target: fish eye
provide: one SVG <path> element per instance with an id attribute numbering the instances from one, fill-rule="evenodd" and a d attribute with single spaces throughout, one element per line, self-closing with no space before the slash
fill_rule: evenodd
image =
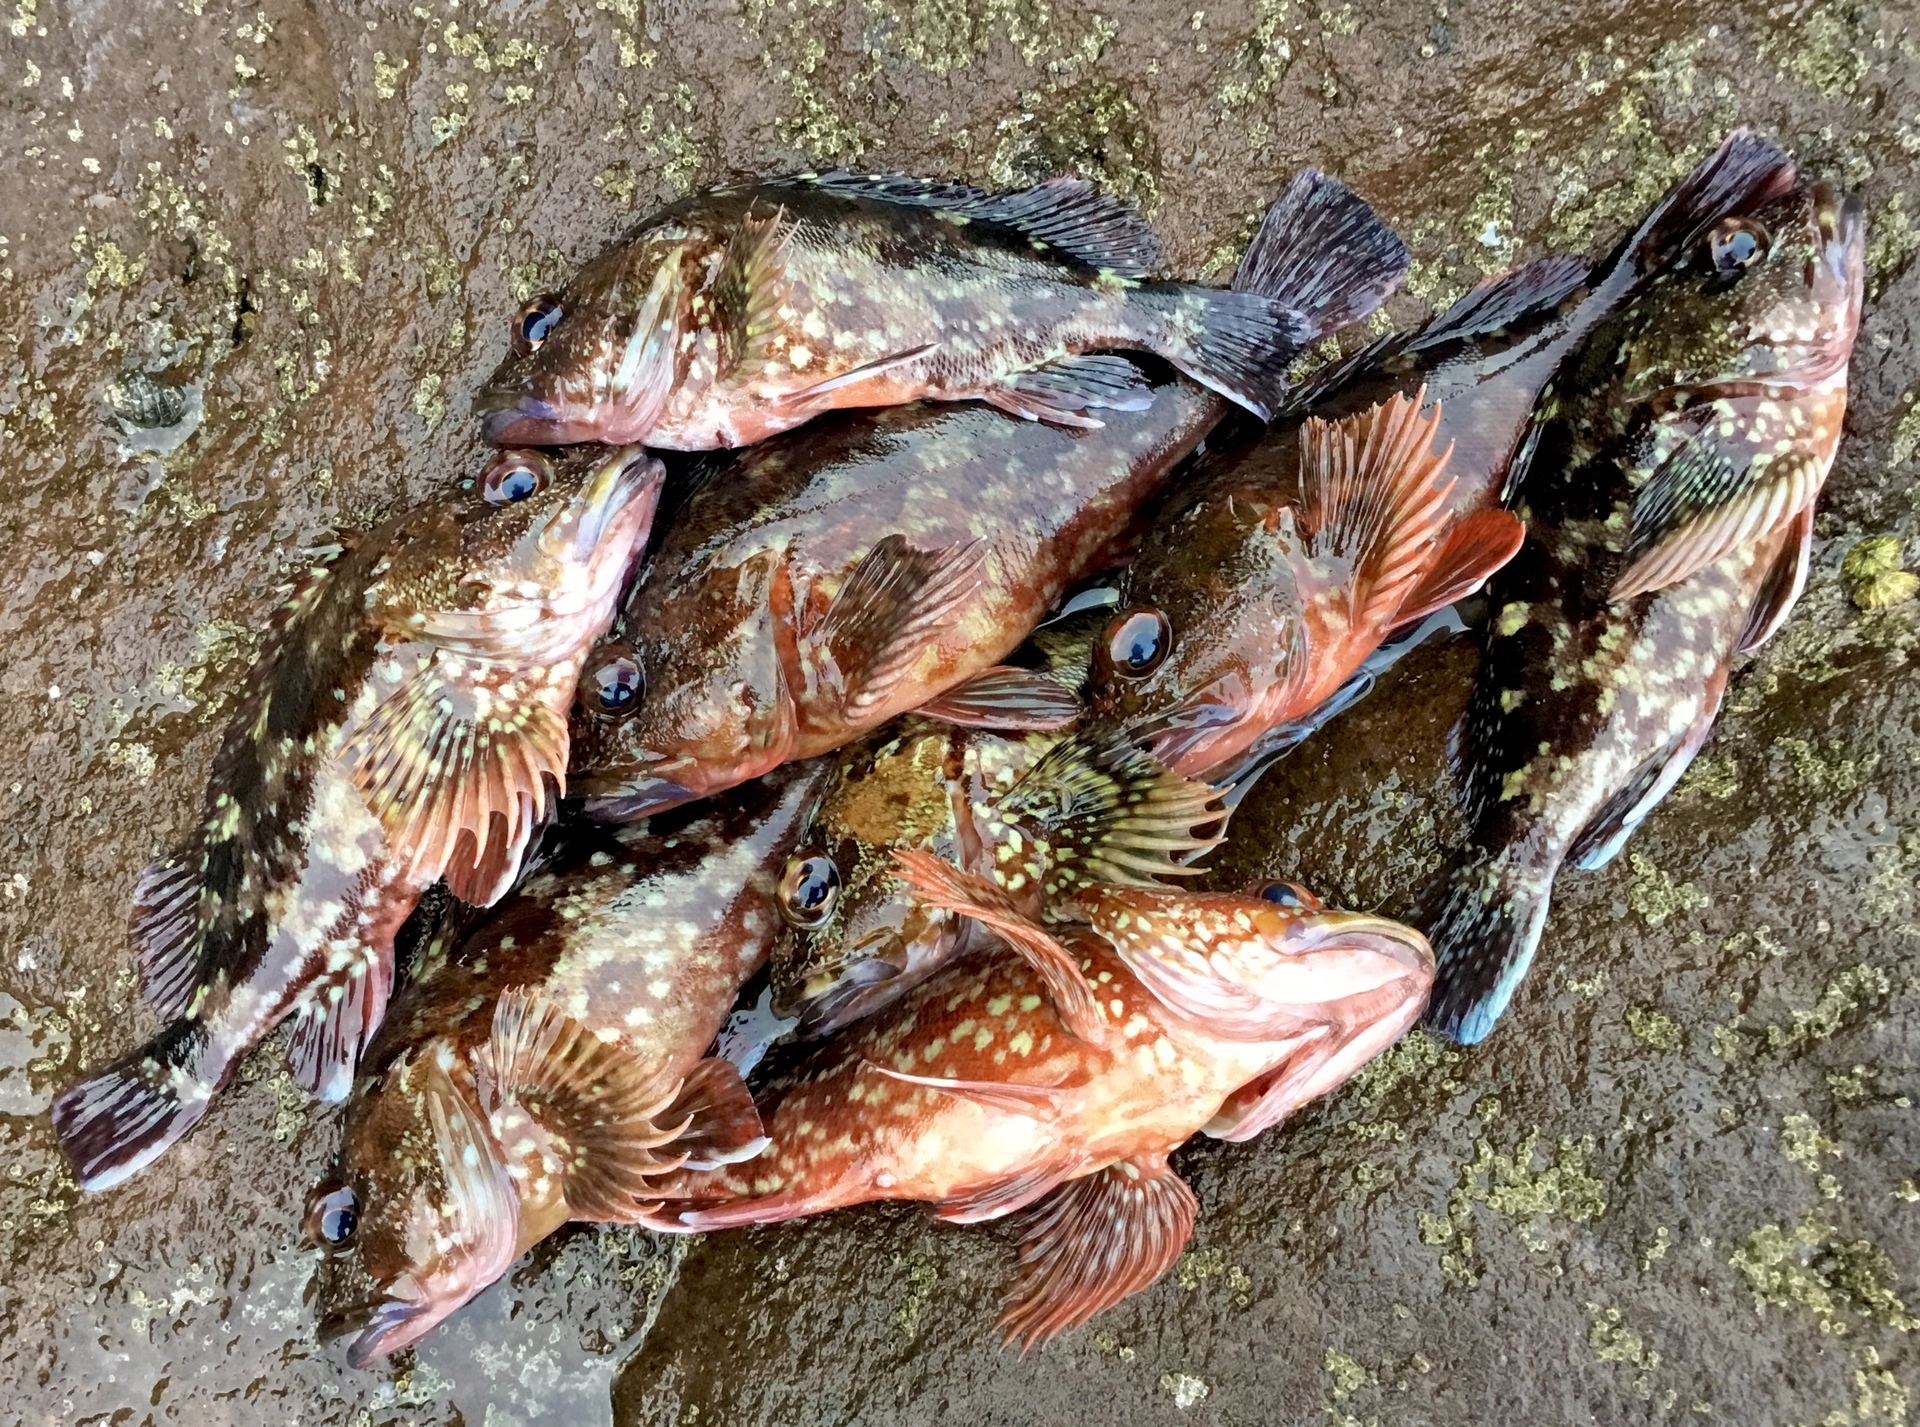
<path id="1" fill-rule="evenodd" d="M 1257 895 L 1263 900 L 1287 908 L 1299 910 L 1318 910 L 1322 907 L 1317 897 L 1299 884 L 1282 880 L 1273 880 L 1260 885 Z"/>
<path id="2" fill-rule="evenodd" d="M 831 915 L 841 887 L 841 875 L 833 860 L 824 856 L 794 857 L 787 865 L 779 887 L 779 903 L 782 914 L 789 923 L 803 930 L 818 929 Z"/>
<path id="3" fill-rule="evenodd" d="M 514 320 L 513 333 L 513 345 L 517 355 L 524 356 L 536 351 L 544 343 L 563 316 L 563 309 L 555 295 L 543 294 L 533 298 L 524 305 Z"/>
<path id="4" fill-rule="evenodd" d="M 1116 673 L 1127 678 L 1144 678 L 1161 664 L 1171 649 L 1172 633 L 1169 621 L 1157 609 L 1137 608 L 1120 614 L 1109 624 L 1105 645 L 1105 658 Z"/>
<path id="5" fill-rule="evenodd" d="M 359 1207 L 357 1194 L 350 1187 L 340 1186 L 317 1197 L 310 1208 L 308 1218 L 310 1232 L 327 1247 L 338 1248 L 345 1246 L 352 1238 L 357 1227 Z"/>
<path id="6" fill-rule="evenodd" d="M 488 503 L 499 506 L 517 503 L 528 499 L 546 487 L 552 476 L 551 464 L 543 454 L 527 451 L 505 451 L 498 454 L 489 465 L 482 481 L 482 494 Z"/>
<path id="7" fill-rule="evenodd" d="M 616 645 L 587 671 L 583 681 L 583 690 L 590 693 L 592 706 L 597 712 L 610 717 L 623 717 L 638 708 L 645 694 L 644 672 L 628 650 Z"/>
<path id="8" fill-rule="evenodd" d="M 1769 245 L 1769 238 L 1765 228 L 1753 220 L 1728 217 L 1715 226 L 1708 239 L 1709 256 L 1716 272 L 1724 277 L 1735 277 L 1763 257 Z"/>

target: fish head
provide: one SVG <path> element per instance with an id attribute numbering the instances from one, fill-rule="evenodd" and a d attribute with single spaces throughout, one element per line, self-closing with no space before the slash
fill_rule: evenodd
<path id="1" fill-rule="evenodd" d="M 1803 183 L 1742 210 L 1727 213 L 1698 233 L 1667 267 L 1651 276 L 1625 310 L 1622 335 L 1628 378 L 1637 397 L 1681 393 L 1690 402 L 1719 388 L 1764 388 L 1776 394 L 1825 388 L 1843 379 L 1863 306 L 1865 227 L 1863 202 L 1826 182 Z"/>
<path id="2" fill-rule="evenodd" d="M 797 1018 L 803 1036 L 830 1035 L 897 998 L 958 954 L 967 924 L 947 911 L 926 905 L 898 878 L 892 854 L 899 849 L 924 849 L 950 858 L 959 848 L 957 742 L 960 735 L 947 727 L 927 727 L 871 739 L 843 753 L 811 820 L 808 834 L 786 866 L 779 888 L 779 905 L 786 929 L 771 958 L 773 1008 L 782 1018 Z"/>
<path id="3" fill-rule="evenodd" d="M 584 449 L 551 458 L 537 451 L 496 452 L 476 478 L 442 507 L 443 522 L 416 521 L 422 535 L 398 551 L 382 583 L 391 624 L 454 652 L 491 660 L 517 659 L 528 664 L 547 664 L 578 651 L 607 622 L 633 563 L 649 535 L 665 469 L 638 447 Z"/>
<path id="4" fill-rule="evenodd" d="M 471 1074 L 447 1040 L 434 1037 L 374 1074 L 363 1076 L 349 1105 L 341 1150 L 331 1175 L 310 1196 L 306 1224 L 308 1238 L 324 1251 L 317 1289 L 322 1338 L 350 1338 L 347 1354 L 352 1366 L 364 1368 L 416 1341 L 505 1272 L 520 1252 L 520 1201 L 503 1155 L 480 1108 Z"/>
<path id="5" fill-rule="evenodd" d="M 762 560 L 736 571 L 731 589 L 722 577 L 708 580 L 657 618 L 627 616 L 625 631 L 601 641 L 587 657 L 572 725 L 574 755 L 569 787 L 583 798 L 586 815 L 602 821 L 626 821 L 716 793 L 784 762 L 793 730 L 793 708 L 780 660 Z"/>
<path id="6" fill-rule="evenodd" d="M 587 264 L 563 289 L 531 298 L 512 319 L 509 353 L 477 400 L 486 439 L 498 445 L 562 446 L 583 442 L 622 443 L 643 440 L 652 428 L 675 382 L 685 375 L 696 355 L 678 339 L 690 315 L 693 287 L 683 280 L 686 230 L 670 223 L 609 251 Z"/>

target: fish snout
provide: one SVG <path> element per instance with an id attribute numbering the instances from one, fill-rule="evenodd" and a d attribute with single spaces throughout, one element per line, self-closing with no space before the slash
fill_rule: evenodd
<path id="1" fill-rule="evenodd" d="M 382 1297 L 326 1315 L 317 1325 L 317 1336 L 323 1344 L 349 1339 L 346 1356 L 352 1368 L 363 1370 L 376 1366 L 379 1361 L 421 1337 L 432 1325 L 431 1321 L 421 1322 L 429 1314 L 426 1302 L 389 1297 Z"/>
<path id="2" fill-rule="evenodd" d="M 557 405 L 513 386 L 494 386 L 482 390 L 475 399 L 474 412 L 481 417 L 483 439 L 492 445 L 502 447 L 567 445 L 595 439 L 589 430 L 576 430 L 582 423 L 564 421 Z"/>
<path id="3" fill-rule="evenodd" d="M 800 1035 L 815 1039 L 833 1034 L 865 1015 L 875 990 L 900 976 L 905 968 L 877 954 L 856 959 L 834 970 L 813 975 L 800 985 L 786 988 L 784 997 L 775 999 L 776 1014 L 797 1018 Z M 792 1005 L 789 1011 L 778 1010 L 783 998 Z"/>
<path id="4" fill-rule="evenodd" d="M 1340 989 L 1330 994 L 1347 995 L 1364 994 L 1394 981 L 1413 976 L 1424 985 L 1432 981 L 1436 959 L 1427 938 L 1414 928 L 1385 917 L 1351 912 L 1324 912 L 1301 919 L 1300 934 L 1289 949 L 1301 954 L 1323 957 L 1338 965 Z"/>
<path id="5" fill-rule="evenodd" d="M 633 526 L 621 543 L 630 548 L 644 542 L 666 473 L 664 465 L 636 445 L 613 452 L 575 498 L 571 510 L 571 558 L 584 563 L 591 560 L 611 532 L 623 523 Z"/>

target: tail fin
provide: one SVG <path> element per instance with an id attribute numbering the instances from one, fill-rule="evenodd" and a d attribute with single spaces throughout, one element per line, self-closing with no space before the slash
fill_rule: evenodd
<path id="1" fill-rule="evenodd" d="M 1703 237 L 1707 229 L 1727 215 L 1747 213 L 1790 190 L 1797 180 L 1793 160 L 1778 146 L 1743 127 L 1733 130 L 1718 148 L 1678 182 L 1610 256 L 1596 267 L 1597 287 L 1631 280 L 1673 262 Z"/>
<path id="2" fill-rule="evenodd" d="M 1429 937 L 1437 964 L 1432 995 L 1424 1018 L 1427 1025 L 1460 1044 L 1475 1044 L 1486 1037 L 1506 1008 L 1532 960 L 1543 929 L 1550 898 L 1554 868 L 1544 872 L 1514 868 L 1509 858 L 1498 850 L 1469 847 L 1428 888 L 1421 913 L 1414 920 Z"/>
<path id="3" fill-rule="evenodd" d="M 1135 294 L 1136 302 L 1152 310 L 1159 329 L 1152 349 L 1188 377 L 1236 403 L 1265 422 L 1286 390 L 1286 371 L 1299 352 L 1316 338 L 1309 321 L 1283 302 L 1256 294 L 1182 287 L 1144 288 Z"/>
<path id="4" fill-rule="evenodd" d="M 199 1073 L 206 1032 L 196 1021 L 177 1020 L 152 1041 L 63 1092 L 53 1104 L 52 1117 L 60 1145 L 73 1164 L 82 1188 L 90 1193 L 109 1189 L 141 1170 L 194 1128 L 202 1119 L 217 1085 Z"/>
<path id="5" fill-rule="evenodd" d="M 1396 289 L 1411 265 L 1411 254 L 1397 234 L 1352 189 L 1309 166 L 1299 172 L 1269 207 L 1231 282 L 1233 289 L 1283 301 L 1303 318 L 1308 342 L 1370 315 Z"/>

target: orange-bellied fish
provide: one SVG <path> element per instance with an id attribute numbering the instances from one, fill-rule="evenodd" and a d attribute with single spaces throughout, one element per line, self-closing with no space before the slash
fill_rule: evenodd
<path id="1" fill-rule="evenodd" d="M 1217 437 L 1195 471 L 1171 488 L 1122 584 L 1123 601 L 1095 665 L 1089 737 L 1121 726 L 1179 773 L 1214 780 L 1260 754 L 1266 734 L 1321 703 L 1389 632 L 1471 592 L 1519 548 L 1521 523 L 1498 502 L 1536 401 L 1552 375 L 1602 321 L 1685 249 L 1694 228 L 1749 192 L 1777 149 L 1743 132 L 1735 135 L 1671 191 L 1609 257 L 1590 269 L 1582 259 L 1550 256 L 1484 285 L 1411 335 L 1391 336 L 1314 376 L 1270 430 Z"/>
<path id="2" fill-rule="evenodd" d="M 447 938 L 432 945 L 370 1050 L 349 1102 L 338 1161 L 309 1201 L 308 1234 L 324 1251 L 318 1293 L 323 1338 L 351 1337 L 349 1360 L 362 1367 L 415 1341 L 505 1272 L 532 1245 L 570 1221 L 633 1221 L 663 1175 L 752 1155 L 762 1146 L 760 1122 L 736 1067 L 706 1054 L 744 982 L 762 965 L 777 924 L 773 884 L 824 768 L 797 764 L 713 803 L 638 828 L 581 830 L 497 912 L 449 951 Z"/>
<path id="3" fill-rule="evenodd" d="M 183 847 L 147 868 L 137 885 L 132 934 L 147 1001 L 163 1023 L 156 1038 L 66 1090 L 54 1104 L 54 1125 L 85 1189 L 103 1190 L 139 1170 L 197 1124 L 246 1051 L 285 1017 L 296 1020 L 288 1046 L 296 1080 L 329 1100 L 345 1095 L 360 1048 L 380 1023 L 393 978 L 393 936 L 424 890 L 444 875 L 457 897 L 486 905 L 509 887 L 530 837 L 554 807 L 565 779 L 569 714 L 586 651 L 610 621 L 624 579 L 650 530 L 663 470 L 638 448 L 581 450 L 553 461 L 535 453 L 497 453 L 478 480 L 329 551 L 281 606 L 213 763 L 202 821 Z"/>
<path id="4" fill-rule="evenodd" d="M 1141 409 L 1153 396 L 1148 382 L 1114 350 L 1150 351 L 1195 381 L 1263 416 L 1278 399 L 1288 363 L 1321 329 L 1313 294 L 1287 288 L 1224 291 L 1148 280 L 1161 258 L 1159 243 L 1134 210 L 1071 177 L 1004 194 L 902 175 L 832 172 L 716 189 L 687 197 L 653 215 L 586 267 L 558 294 L 534 299 L 515 320 L 512 352 L 481 397 L 489 440 L 534 446 L 609 440 L 688 450 L 748 445 L 830 410 L 978 398 L 1022 417 L 1073 426 L 1096 426 L 1106 412 Z M 1375 286 L 1385 265 L 1396 282 L 1405 260 L 1397 241 L 1376 240 L 1371 251 L 1324 252 L 1329 277 Z"/>
<path id="5" fill-rule="evenodd" d="M 1440 963 L 1430 1022 L 1462 1043 L 1482 1040 L 1506 1008 L 1537 947 L 1560 865 L 1602 867 L 1678 780 L 1710 732 L 1734 658 L 1761 645 L 1785 620 L 1806 579 L 1814 506 L 1840 440 L 1850 355 L 1860 321 L 1865 225 L 1861 203 L 1824 183 L 1800 184 L 1790 161 L 1776 150 L 1756 154 L 1752 185 L 1716 209 L 1700 209 L 1674 259 L 1631 302 L 1594 330 L 1544 397 L 1511 502 L 1530 528 L 1524 550 L 1492 584 L 1483 662 L 1452 747 L 1471 833 L 1466 849 L 1429 890 L 1424 916 Z"/>
<path id="6" fill-rule="evenodd" d="M 988 1221 L 1034 1205 L 1021 1238 L 1019 1271 L 1001 1320 L 1009 1337 L 1030 1347 L 1148 1286 L 1176 1260 L 1188 1240 L 1198 1203 L 1166 1158 L 1197 1131 L 1244 1140 L 1343 1080 L 1415 1020 L 1432 978 L 1432 957 L 1420 934 L 1385 919 L 1329 911 L 1281 883 L 1272 899 L 1143 888 L 1088 888 L 1075 902 L 1083 918 L 1063 948 L 1038 926 L 995 915 L 995 929 L 1071 957 L 1097 991 L 1098 1038 L 1073 1033 L 1054 1008 L 1047 984 L 1024 958 L 979 955 L 953 964 L 886 1009 L 823 1045 L 762 1097 L 768 1147 L 758 1158 L 702 1175 L 675 1175 L 647 1221 L 660 1229 L 701 1230 L 773 1222 L 879 1199 L 929 1200 L 948 1222 Z M 929 898 L 970 914 L 995 891 L 921 853 L 902 859 Z"/>
<path id="7" fill-rule="evenodd" d="M 621 820 L 716 792 L 791 759 L 829 752 L 903 712 L 929 705 L 941 716 L 988 724 L 1060 722 L 1074 711 L 1058 690 L 996 666 L 1119 536 L 1174 466 L 1226 412 L 1221 398 L 1165 370 L 1139 377 L 1146 405 L 1114 412 L 1093 431 L 1030 424 L 985 406 L 926 404 L 842 415 L 739 452 L 697 491 L 648 559 L 647 570 L 589 671 L 572 772 L 590 816 Z M 1374 309 L 1405 268 L 1405 249 L 1362 200 L 1315 171 L 1302 171 L 1269 210 L 1235 278 L 1239 287 L 1288 296 L 1317 335 Z"/>

